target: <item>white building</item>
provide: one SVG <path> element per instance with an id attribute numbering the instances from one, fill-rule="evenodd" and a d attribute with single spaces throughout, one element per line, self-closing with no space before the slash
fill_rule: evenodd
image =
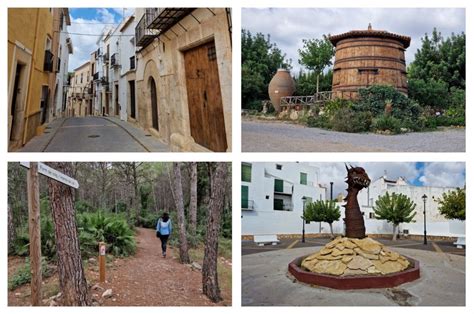
<path id="1" fill-rule="evenodd" d="M 326 199 L 326 188 L 319 184 L 319 168 L 310 165 L 292 162 L 269 163 L 254 162 L 256 163 L 242 163 L 241 195 L 242 207 L 242 235 L 300 234 L 302 230 L 302 213 L 306 202 Z M 313 224 L 305 224 L 306 233 L 319 233 L 319 225 Z"/>
<path id="2" fill-rule="evenodd" d="M 309 164 L 291 162 L 287 163 L 242 163 L 241 195 L 242 213 L 242 235 L 302 235 L 302 214 L 305 201 L 325 200 L 327 193 L 325 186 L 326 182 L 320 182 L 318 168 Z M 360 191 L 358 197 L 359 206 L 364 216 L 367 234 L 393 234 L 393 225 L 384 220 L 375 219 L 373 208 L 377 199 L 386 193 L 400 193 L 409 197 L 416 205 L 416 214 L 414 222 L 400 225 L 400 232 L 409 235 L 423 235 L 424 231 L 423 212 L 425 206 L 422 196 L 426 194 L 426 210 L 427 236 L 452 237 L 465 236 L 465 223 L 457 220 L 448 220 L 439 214 L 437 199 L 441 198 L 444 193 L 454 190 L 454 187 L 441 187 L 419 186 L 410 185 L 402 176 L 396 180 L 389 180 L 385 175 L 371 182 L 369 188 Z M 306 234 L 322 233 L 326 234 L 330 232 L 329 224 L 312 222 L 304 225 Z M 344 202 L 339 202 L 341 217 L 339 221 L 333 223 L 333 229 L 334 233 L 344 234 Z"/>
<path id="3" fill-rule="evenodd" d="M 55 93 L 54 106 L 55 114 L 58 118 L 64 115 L 66 109 L 66 105 L 68 88 L 68 77 L 69 55 L 73 53 L 73 47 L 71 39 L 67 33 L 67 26 L 72 24 L 71 23 L 68 9 L 65 7 L 61 13 L 60 26 L 59 42 L 58 53 L 58 63 L 59 71 L 56 77 Z"/>

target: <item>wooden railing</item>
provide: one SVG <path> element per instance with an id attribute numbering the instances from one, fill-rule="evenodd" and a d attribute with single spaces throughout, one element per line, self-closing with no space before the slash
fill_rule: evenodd
<path id="1" fill-rule="evenodd" d="M 293 96 L 281 97 L 280 102 L 280 106 L 284 107 L 305 106 L 309 106 L 317 104 L 323 104 L 328 101 L 332 98 L 332 91 L 323 91 L 325 92 L 320 92 L 310 96 Z"/>

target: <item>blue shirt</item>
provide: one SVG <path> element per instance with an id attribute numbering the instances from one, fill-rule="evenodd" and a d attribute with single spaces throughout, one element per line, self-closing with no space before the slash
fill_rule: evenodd
<path id="1" fill-rule="evenodd" d="M 163 223 L 162 218 L 159 218 L 156 226 L 156 231 L 158 231 L 163 235 L 170 235 L 172 231 L 171 219 L 168 219 L 168 221 Z"/>

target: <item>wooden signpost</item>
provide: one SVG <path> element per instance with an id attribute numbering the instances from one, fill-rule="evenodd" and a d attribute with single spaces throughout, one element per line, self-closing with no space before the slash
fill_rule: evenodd
<path id="1" fill-rule="evenodd" d="M 31 305 L 36 306 L 41 305 L 42 297 L 41 284 L 42 284 L 41 249 L 41 235 L 40 212 L 39 181 L 38 173 L 77 189 L 79 186 L 78 181 L 42 163 L 32 162 L 20 162 L 21 166 L 28 168 L 27 181 L 29 227 L 30 251 L 31 285 Z"/>
<path id="2" fill-rule="evenodd" d="M 101 283 L 105 282 L 105 274 L 106 254 L 106 245 L 104 242 L 100 242 L 99 245 L 99 280 Z"/>

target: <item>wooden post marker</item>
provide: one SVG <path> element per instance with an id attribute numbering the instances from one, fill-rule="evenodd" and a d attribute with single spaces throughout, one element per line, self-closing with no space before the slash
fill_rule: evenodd
<path id="1" fill-rule="evenodd" d="M 34 162 L 20 162 L 20 165 L 28 169 L 27 178 L 28 210 L 29 239 L 31 279 L 31 306 L 40 306 L 42 301 L 42 291 L 41 287 L 42 283 L 41 246 L 40 202 L 39 189 L 39 173 L 57 181 L 77 189 L 79 185 L 77 181 L 42 163 Z"/>
<path id="2" fill-rule="evenodd" d="M 106 245 L 104 242 L 100 242 L 99 245 L 99 280 L 101 283 L 105 282 L 105 276 L 106 256 Z"/>
<path id="3" fill-rule="evenodd" d="M 41 238 L 40 215 L 39 185 L 38 170 L 38 164 L 32 162 L 27 175 L 28 204 L 29 222 L 29 238 L 30 242 L 29 246 L 30 252 L 31 287 L 31 303 L 33 306 L 37 306 L 41 305 L 42 297 L 42 291 L 41 287 L 42 283 L 41 256 Z"/>

